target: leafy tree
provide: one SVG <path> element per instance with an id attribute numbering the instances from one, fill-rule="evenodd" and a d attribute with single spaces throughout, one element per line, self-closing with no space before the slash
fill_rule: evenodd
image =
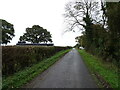
<path id="1" fill-rule="evenodd" d="M 45 29 L 44 29 L 38 25 L 33 25 L 32 28 L 26 28 L 26 34 L 25 32 L 23 36 L 20 36 L 20 39 L 18 40 L 23 41 L 27 41 L 33 43 L 38 43 L 45 42 L 43 43 L 52 42 L 51 36 L 50 32 L 49 32 Z"/>
<path id="2" fill-rule="evenodd" d="M 75 39 L 77 43 L 77 46 L 80 47 L 85 47 L 85 35 L 84 34 L 80 36 L 77 36 Z"/>
<path id="3" fill-rule="evenodd" d="M 14 28 L 13 24 L 10 23 L 5 20 L 1 19 L 0 20 L 1 23 L 0 28 L 0 32 L 3 32 L 1 33 L 2 37 L 2 40 L 1 38 L 0 40 L 1 40 L 0 43 L 1 44 L 7 44 L 9 42 L 10 44 L 10 39 L 11 41 L 14 36 L 15 36 L 14 33 Z"/>
<path id="4" fill-rule="evenodd" d="M 119 13 L 120 7 L 120 2 L 107 2 L 106 5 L 107 12 L 108 22 L 108 27 L 110 35 L 109 36 L 109 43 L 107 45 L 107 52 L 109 52 L 108 55 L 109 53 L 109 57 L 110 57 L 116 60 L 116 61 L 120 61 L 120 55 L 119 57 L 120 51 L 120 47 L 119 49 L 120 43 L 120 11 Z"/>

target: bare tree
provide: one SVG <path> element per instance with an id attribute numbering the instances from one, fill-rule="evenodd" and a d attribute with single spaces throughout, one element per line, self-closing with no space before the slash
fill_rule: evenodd
<path id="1" fill-rule="evenodd" d="M 64 17 L 65 15 L 65 22 L 66 20 L 69 27 L 69 30 L 67 31 L 74 31 L 74 29 L 75 27 L 79 27 L 79 29 L 83 29 L 83 28 L 85 29 L 88 22 L 89 21 L 92 23 L 100 23 L 101 21 L 100 16 L 101 18 L 100 13 L 100 3 L 98 1 L 94 0 L 78 0 L 71 2 L 67 3 L 65 8 L 65 12 Z M 88 20 L 86 22 L 86 19 L 90 19 Z"/>

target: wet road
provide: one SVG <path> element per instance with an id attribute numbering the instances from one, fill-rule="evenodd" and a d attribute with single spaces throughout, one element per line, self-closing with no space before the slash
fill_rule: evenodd
<path id="1" fill-rule="evenodd" d="M 40 75 L 38 76 L 29 83 L 24 86 L 26 88 L 95 88 L 97 87 L 92 77 L 89 73 L 88 70 L 85 65 L 82 59 L 81 58 L 81 57 L 76 49 L 73 49 L 62 58 L 47 70 Z"/>

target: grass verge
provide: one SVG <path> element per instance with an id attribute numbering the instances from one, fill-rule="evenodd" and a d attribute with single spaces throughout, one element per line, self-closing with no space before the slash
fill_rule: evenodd
<path id="1" fill-rule="evenodd" d="M 95 74 L 92 76 L 95 76 L 94 79 L 95 77 L 99 85 L 98 85 L 100 88 L 103 87 L 101 88 L 105 87 L 105 83 L 106 84 L 111 87 L 108 88 L 118 88 L 119 77 L 118 72 L 118 67 L 110 63 L 106 62 L 105 62 L 102 60 L 92 55 L 91 55 L 83 50 L 78 50 L 83 59 L 89 70 L 92 74 Z M 101 81 L 103 82 L 100 82 Z"/>
<path id="2" fill-rule="evenodd" d="M 27 67 L 27 68 L 21 71 L 18 71 L 20 72 L 13 74 L 15 75 L 10 76 L 5 79 L 3 79 L 2 89 L 18 88 L 19 88 L 31 80 L 36 76 L 43 72 L 44 71 L 52 65 L 64 55 L 71 50 L 69 48 L 68 50 L 64 50 L 57 53 L 53 56 L 40 62 L 36 64 L 31 67 Z"/>

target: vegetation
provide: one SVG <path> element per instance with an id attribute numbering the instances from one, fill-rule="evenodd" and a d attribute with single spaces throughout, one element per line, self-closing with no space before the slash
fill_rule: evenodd
<path id="1" fill-rule="evenodd" d="M 51 36 L 50 32 L 49 32 L 45 29 L 44 29 L 38 25 L 33 25 L 32 28 L 26 28 L 26 34 L 25 32 L 23 36 L 20 36 L 20 41 L 27 41 L 33 43 L 38 43 L 45 42 L 43 43 L 52 42 Z"/>
<path id="2" fill-rule="evenodd" d="M 101 59 L 97 58 L 96 57 L 91 55 L 83 50 L 78 50 L 82 57 L 85 63 L 88 67 L 88 68 L 91 72 L 93 74 L 98 75 L 94 77 L 98 77 L 96 78 L 101 80 L 97 80 L 102 82 L 100 82 L 102 86 L 102 87 L 109 88 L 118 88 L 119 84 L 118 86 L 118 82 L 120 82 L 119 79 L 118 71 L 118 67 L 117 67 L 113 64 L 106 62 L 102 61 Z"/>
<path id="3" fill-rule="evenodd" d="M 2 40 L 0 37 L 0 44 L 7 44 L 9 42 L 10 44 L 10 39 L 11 41 L 14 36 L 15 36 L 14 33 L 14 28 L 13 24 L 10 23 L 5 20 L 1 19 L 0 18 L 0 23 L 2 23 L 2 25 L 0 25 L 0 35 L 2 35 Z"/>
<path id="4" fill-rule="evenodd" d="M 120 63 L 120 55 L 119 57 L 120 50 L 119 45 L 120 47 L 120 32 L 119 28 L 120 20 L 120 13 L 119 11 L 120 7 L 120 3 L 118 2 L 105 2 L 107 3 L 100 1 L 102 2 L 94 2 L 94 0 L 79 0 L 71 2 L 66 5 L 66 12 L 65 17 L 68 21 L 69 24 L 70 22 L 70 30 L 75 31 L 73 30 L 77 27 L 80 29 L 78 30 L 83 30 L 83 35 L 81 36 L 76 37 L 76 41 L 79 43 L 75 46 L 83 46 L 87 52 L 88 52 L 94 55 L 101 57 L 104 61 L 108 61 L 117 64 L 115 65 L 119 65 Z"/>
<path id="5" fill-rule="evenodd" d="M 75 46 L 75 47 L 79 48 L 80 47 L 84 47 L 85 45 L 84 38 L 83 34 L 82 36 L 79 36 L 75 38 L 75 39 L 77 43 Z"/>
<path id="6" fill-rule="evenodd" d="M 120 2 L 110 2 L 112 3 L 108 2 L 110 3 L 106 3 L 106 7 L 108 12 L 107 11 L 108 23 L 109 33 L 108 38 L 109 36 L 108 43 L 108 44 L 106 48 L 107 48 L 107 52 L 109 52 L 108 55 L 108 56 L 112 58 L 112 59 L 117 61 L 118 64 L 118 61 L 120 65 L 120 47 L 119 49 L 120 43 L 120 28 L 119 30 L 120 26 L 119 28 L 120 22 L 120 11 L 119 13 L 120 7 Z"/>
<path id="7" fill-rule="evenodd" d="M 36 64 L 30 67 L 28 67 L 23 70 L 18 72 L 13 75 L 6 78 L 4 79 L 3 77 L 3 83 L 2 88 L 5 89 L 15 88 L 19 88 L 24 85 L 29 81 L 31 80 L 36 76 L 41 73 L 48 68 L 58 60 L 61 58 L 59 57 L 61 57 L 66 53 L 70 51 L 70 49 L 66 49 L 68 50 L 64 50 L 57 53 L 53 56 L 47 59 L 45 59 L 41 61 L 40 61 Z"/>
<path id="8" fill-rule="evenodd" d="M 2 49 L 2 60 L 3 58 L 2 65 L 2 72 L 3 76 L 7 77 L 8 76 L 13 74 L 25 68 L 26 67 L 32 66 L 32 65 L 41 61 L 46 58 L 48 58 L 52 56 L 56 53 L 62 50 L 68 49 L 68 47 L 50 47 L 34 46 L 3 46 Z"/>

